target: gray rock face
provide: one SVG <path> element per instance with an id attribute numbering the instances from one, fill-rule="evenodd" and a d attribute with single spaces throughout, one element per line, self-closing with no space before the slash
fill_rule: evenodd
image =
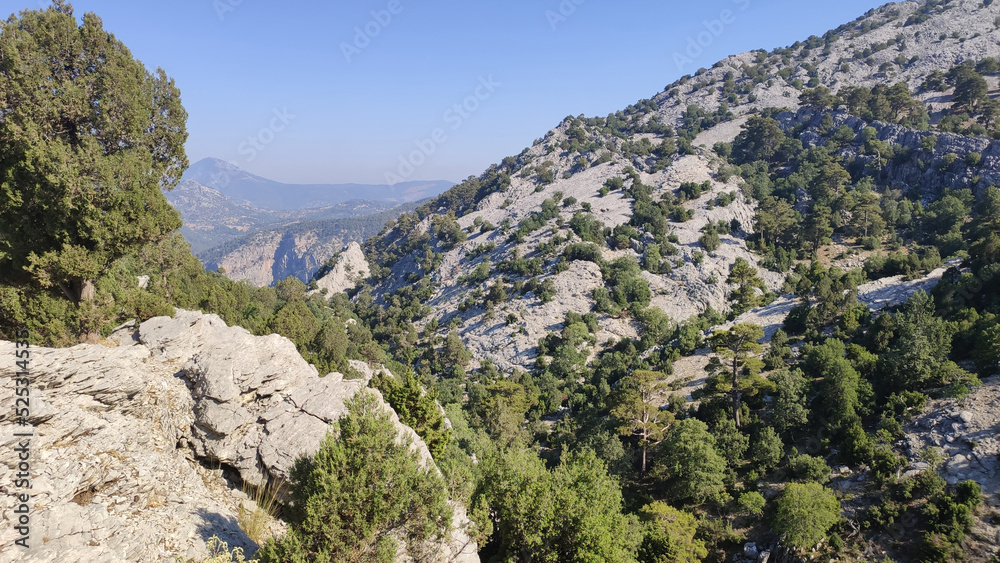
<path id="1" fill-rule="evenodd" d="M 847 126 L 859 134 L 865 127 L 870 127 L 876 131 L 877 138 L 889 145 L 914 152 L 922 156 L 918 162 L 909 159 L 899 164 L 890 159 L 881 169 L 877 162 L 878 155 L 861 154 L 857 146 L 845 147 L 845 154 L 880 170 L 881 180 L 905 192 L 915 186 L 920 186 L 926 196 L 938 194 L 945 189 L 959 189 L 971 187 L 978 196 L 988 185 L 1000 183 L 1000 143 L 987 137 L 966 136 L 936 131 L 921 131 L 892 124 L 877 122 L 868 123 L 841 110 L 834 115 L 834 127 Z M 783 126 L 793 127 L 798 124 L 804 124 L 809 127 L 801 136 L 805 147 L 816 146 L 825 142 L 826 137 L 820 133 L 822 116 L 811 109 L 802 108 L 793 115 L 789 112 L 782 115 Z M 980 155 L 978 164 L 972 165 L 965 161 L 972 152 Z M 931 141 L 933 148 L 925 149 L 923 143 Z M 971 181 L 978 176 L 979 182 Z"/>
<path id="2" fill-rule="evenodd" d="M 904 426 L 903 452 L 910 462 L 905 473 L 913 475 L 932 466 L 925 461 L 924 451 L 935 450 L 941 463 L 935 468 L 950 485 L 968 479 L 976 482 L 982 487 L 986 509 L 979 511 L 973 521 L 972 541 L 963 546 L 967 560 L 987 560 L 996 550 L 995 540 L 1000 529 L 988 516 L 1000 507 L 1000 441 L 997 434 L 1000 424 L 1000 374 L 983 379 L 983 383 L 963 399 L 940 399 L 931 402 L 926 409 Z"/>
<path id="3" fill-rule="evenodd" d="M 275 335 L 256 337 L 240 327 L 228 327 L 217 316 L 179 310 L 174 318 L 160 317 L 118 331 L 104 345 L 81 345 L 66 349 L 32 348 L 32 455 L 31 547 L 27 552 L 12 544 L 18 536 L 11 525 L 0 528 L 0 561 L 69 562 L 172 561 L 175 556 L 205 557 L 205 540 L 216 534 L 232 546 L 255 547 L 237 525 L 236 513 L 246 496 L 223 478 L 219 467 L 230 467 L 246 484 L 261 485 L 271 478 L 286 484 L 295 458 L 315 452 L 330 425 L 346 412 L 343 402 L 365 386 L 373 371 L 361 362 L 354 366 L 367 377 L 345 381 L 339 373 L 320 378 L 314 367 L 304 361 L 289 340 Z M 13 363 L 0 367 L 4 383 L 0 390 L 1 423 L 0 480 L 13 484 L 17 465 L 14 411 Z M 453 530 L 449 542 L 429 547 L 443 561 L 477 562 L 476 547 L 464 530 L 469 522 L 462 507 L 454 503 Z M 413 430 L 402 424 L 386 404 L 401 438 L 409 440 L 426 465 L 434 467 L 429 451 Z M 0 356 L 14 357 L 14 344 L 0 341 Z M 0 507 L 7 515 L 14 507 L 13 496 L 4 495 Z"/>
<path id="4" fill-rule="evenodd" d="M 369 265 L 360 246 L 357 242 L 351 242 L 336 256 L 337 261 L 332 270 L 317 281 L 318 290 L 327 289 L 329 293 L 339 293 L 352 288 L 360 281 L 368 277 L 370 273 Z"/>
<path id="5" fill-rule="evenodd" d="M 349 239 L 345 237 L 323 237 L 315 230 L 296 232 L 294 228 L 280 227 L 268 230 L 260 230 L 233 243 L 234 248 L 218 247 L 203 253 L 199 256 L 208 268 L 224 268 L 227 276 L 236 281 L 245 280 L 256 286 L 269 286 L 291 275 L 306 280 Z"/>

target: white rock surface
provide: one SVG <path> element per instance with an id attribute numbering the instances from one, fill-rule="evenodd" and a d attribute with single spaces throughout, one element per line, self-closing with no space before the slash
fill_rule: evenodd
<path id="1" fill-rule="evenodd" d="M 908 471 L 923 469 L 929 466 L 923 460 L 922 452 L 927 448 L 935 448 L 945 461 L 937 469 L 949 484 L 954 484 L 969 478 L 983 487 L 984 505 L 973 520 L 972 540 L 963 544 L 965 559 L 971 561 L 987 561 L 995 553 L 1000 535 L 1000 527 L 989 517 L 1000 508 L 1000 425 L 1000 374 L 983 380 L 983 384 L 963 399 L 946 399 L 933 401 L 926 410 L 904 426 L 903 452 L 909 460 Z"/>
<path id="2" fill-rule="evenodd" d="M 337 262 L 331 271 L 317 281 L 317 291 L 324 289 L 328 290 L 328 294 L 343 292 L 354 287 L 360 281 L 368 277 L 370 272 L 369 265 L 360 246 L 357 242 L 351 242 L 342 249 L 336 256 Z"/>
<path id="3" fill-rule="evenodd" d="M 32 348 L 31 401 L 34 436 L 30 439 L 32 484 L 30 550 L 13 546 L 17 533 L 10 524 L 0 528 L 0 561 L 69 562 L 173 561 L 176 556 L 206 556 L 205 540 L 216 534 L 233 546 L 256 549 L 237 524 L 238 506 L 247 498 L 214 468 L 229 468 L 248 484 L 263 484 L 269 476 L 285 483 L 294 458 L 314 452 L 331 424 L 345 412 L 344 401 L 365 386 L 366 379 L 346 381 L 339 373 L 320 378 L 314 367 L 304 361 L 289 340 L 276 335 L 257 337 L 238 327 L 228 327 L 218 316 L 179 310 L 174 318 L 156 317 L 138 326 L 121 329 L 102 345 L 80 345 L 66 349 Z M 0 481 L 11 493 L 18 462 L 14 449 L 21 438 L 15 437 L 13 361 L 0 366 L 0 442 Z M 435 547 L 441 561 L 478 562 L 475 545 L 462 530 L 469 523 L 462 507 L 455 505 L 454 528 L 450 544 Z M 433 463 L 425 443 L 386 406 L 402 437 L 408 437 L 427 465 Z M 0 508 L 6 516 L 15 507 L 12 495 L 0 496 Z M 0 340 L 0 357 L 14 358 L 14 344 Z M 359 363 L 356 368 L 371 375 L 369 367 Z"/>

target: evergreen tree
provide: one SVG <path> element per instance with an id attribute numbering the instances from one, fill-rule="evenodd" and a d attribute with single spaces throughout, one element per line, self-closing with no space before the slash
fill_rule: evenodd
<path id="1" fill-rule="evenodd" d="M 832 222 L 833 216 L 831 208 L 824 205 L 814 204 L 811 209 L 805 221 L 803 233 L 804 239 L 811 243 L 811 250 L 816 251 L 822 246 L 829 243 L 834 230 Z"/>
<path id="2" fill-rule="evenodd" d="M 736 286 L 729 297 L 733 305 L 733 314 L 739 315 L 761 305 L 763 296 L 757 294 L 757 290 L 764 292 L 766 288 L 763 279 L 759 277 L 758 271 L 743 258 L 737 258 L 731 269 L 726 281 L 729 284 Z"/>
<path id="3" fill-rule="evenodd" d="M 832 427 L 839 429 L 846 429 L 857 419 L 860 402 L 859 390 L 861 383 L 860 376 L 845 356 L 846 350 L 842 340 L 831 338 L 817 346 L 807 346 L 803 352 L 804 360 L 804 370 L 808 377 L 821 379 L 817 411 L 825 417 Z"/>
<path id="4" fill-rule="evenodd" d="M 776 467 L 783 456 L 783 443 L 772 427 L 764 427 L 757 434 L 751 446 L 751 460 L 758 470 L 766 472 Z"/>
<path id="5" fill-rule="evenodd" d="M 635 518 L 622 515 L 622 493 L 615 479 L 609 476 L 603 462 L 590 450 L 564 455 L 560 465 L 552 471 L 547 470 L 543 461 L 531 451 L 514 448 L 488 452 L 480 463 L 481 478 L 473 499 L 474 505 L 488 510 L 493 528 L 489 540 L 481 547 L 483 554 L 492 554 L 495 560 L 552 562 L 573 561 L 602 561 L 630 563 L 635 561 L 635 553 L 641 539 Z"/>
<path id="6" fill-rule="evenodd" d="M 733 412 L 733 418 L 737 427 L 741 427 L 740 409 L 741 405 L 741 394 L 740 375 L 743 368 L 759 371 L 761 362 L 753 356 L 761 353 L 763 349 L 759 342 L 764 336 L 763 330 L 760 326 L 748 323 L 734 325 L 731 329 L 719 331 L 712 335 L 711 339 L 713 351 L 723 359 L 729 361 L 731 384 L 729 391 Z"/>
<path id="7" fill-rule="evenodd" d="M 769 379 L 776 387 L 776 396 L 771 409 L 771 422 L 779 432 L 785 432 L 803 425 L 808 421 L 809 411 L 806 407 L 806 393 L 808 386 L 808 382 L 799 369 L 793 370 L 782 370 L 770 375 Z"/>
<path id="8" fill-rule="evenodd" d="M 800 219 L 791 204 L 784 200 L 770 196 L 766 196 L 760 201 L 755 218 L 755 229 L 760 235 L 765 244 L 790 243 L 793 229 Z"/>
<path id="9" fill-rule="evenodd" d="M 436 395 L 433 391 L 428 393 L 407 367 L 400 381 L 387 372 L 381 372 L 373 378 L 372 385 L 380 391 L 404 424 L 414 429 L 423 439 L 435 460 L 442 455 L 450 442 L 452 436 L 447 428 L 444 415 L 436 400 Z"/>
<path id="10" fill-rule="evenodd" d="M 881 216 L 880 195 L 870 189 L 863 189 L 854 191 L 854 204 L 851 210 L 852 228 L 856 237 L 880 236 L 884 229 L 885 223 Z"/>
<path id="11" fill-rule="evenodd" d="M 714 436 L 710 433 L 706 424 L 698 419 L 690 418 L 679 422 L 672 427 L 666 439 L 657 449 L 659 453 L 657 463 L 652 472 L 666 488 L 669 498 L 698 505 L 710 500 L 718 499 L 724 491 L 724 482 L 726 462 L 716 449 Z"/>
<path id="12" fill-rule="evenodd" d="M 775 161 L 781 146 L 787 138 L 778 123 L 775 119 L 753 116 L 743 125 L 741 133 L 737 136 L 733 143 L 733 158 L 740 164 L 761 160 L 769 162 Z"/>
<path id="13" fill-rule="evenodd" d="M 989 87 L 985 79 L 972 68 L 965 65 L 959 65 L 954 75 L 955 90 L 953 97 L 953 102 L 956 108 L 962 109 L 970 114 L 975 114 L 984 101 L 988 100 Z"/>
<path id="14" fill-rule="evenodd" d="M 641 460 L 641 474 L 645 475 L 647 468 L 647 452 L 663 440 L 666 431 L 673 422 L 674 418 L 672 413 L 662 410 L 652 401 L 662 387 L 665 374 L 647 370 L 637 370 L 620 381 L 616 397 L 616 404 L 610 413 L 619 423 L 619 433 L 623 436 L 636 436 L 642 453 Z"/>
<path id="15" fill-rule="evenodd" d="M 186 113 L 174 82 L 160 69 L 152 75 L 119 40 L 103 29 L 100 17 L 87 12 L 79 27 L 69 4 L 59 0 L 44 11 L 24 11 L 0 25 L 0 197 L 0 271 L 7 282 L 21 284 L 31 280 L 43 287 L 57 287 L 75 304 L 95 298 L 95 279 L 106 273 L 116 259 L 140 247 L 165 239 L 182 224 L 178 213 L 168 203 L 161 190 L 175 187 L 188 163 L 184 151 Z"/>
<path id="16" fill-rule="evenodd" d="M 793 483 L 787 485 L 783 494 L 776 502 L 776 511 L 773 524 L 776 531 L 783 534 L 783 541 L 789 546 L 801 549 L 807 549 L 817 544 L 840 518 L 840 503 L 832 491 L 815 482 L 801 484 Z"/>
<path id="17" fill-rule="evenodd" d="M 750 445 L 749 437 L 742 433 L 736 426 L 732 418 L 724 415 L 716 424 L 713 429 L 713 433 L 716 438 L 717 451 L 726 459 L 728 465 L 731 469 L 735 469 L 739 468 Z"/>
<path id="18" fill-rule="evenodd" d="M 704 541 L 695 538 L 698 530 L 697 521 L 692 514 L 675 508 L 662 501 L 655 501 L 642 507 L 639 511 L 639 517 L 644 526 L 644 538 L 639 550 L 639 560 L 643 563 L 696 563 L 701 561 L 709 554 Z"/>
<path id="19" fill-rule="evenodd" d="M 400 439 L 387 411 L 371 392 L 362 392 L 346 402 L 349 412 L 333 427 L 314 456 L 297 460 L 292 469 L 292 503 L 288 510 L 289 530 L 282 538 L 269 540 L 256 555 L 262 563 L 304 563 L 308 561 L 390 562 L 396 559 L 397 538 L 406 538 L 409 555 L 419 555 L 419 542 L 443 538 L 451 519 L 444 482 L 434 470 L 423 466 L 417 453 L 411 450 L 408 439 Z"/>

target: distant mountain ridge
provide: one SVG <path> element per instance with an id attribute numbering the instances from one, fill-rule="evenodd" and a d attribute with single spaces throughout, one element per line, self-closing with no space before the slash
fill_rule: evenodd
<path id="1" fill-rule="evenodd" d="M 257 285 L 267 285 L 291 275 L 307 280 L 327 259 L 350 241 L 362 242 L 368 237 L 378 233 L 387 221 L 415 208 L 418 202 L 440 194 L 455 184 L 447 181 L 407 182 L 394 185 L 336 184 L 288 184 L 257 176 L 221 159 L 205 158 L 190 166 L 177 187 L 165 193 L 167 200 L 181 213 L 183 224 L 181 231 L 195 254 L 210 269 L 223 268 L 230 278 L 247 280 Z"/>
<path id="2" fill-rule="evenodd" d="M 188 179 L 182 181 L 177 187 L 165 194 L 169 203 L 182 213 L 183 224 L 181 232 L 190 244 L 194 253 L 202 257 L 205 252 L 244 235 L 263 229 L 286 225 L 299 221 L 330 220 L 363 216 L 387 211 L 400 205 L 392 201 L 352 200 L 317 208 L 286 210 L 264 209 L 247 202 L 235 200 L 218 191 L 195 180 Z"/>
<path id="3" fill-rule="evenodd" d="M 416 208 L 419 202 L 411 202 L 379 212 L 319 220 L 306 220 L 268 226 L 231 239 L 217 246 L 196 254 L 208 270 L 222 271 L 232 280 L 245 280 L 256 286 L 269 286 L 292 275 L 307 283 L 326 261 L 338 253 L 350 242 L 362 243 L 370 237 L 377 235 L 387 223 Z"/>
<path id="4" fill-rule="evenodd" d="M 394 185 L 375 185 L 351 183 L 339 184 L 288 184 L 254 175 L 228 162 L 215 158 L 205 158 L 190 166 L 181 180 L 193 180 L 203 185 L 214 189 L 236 202 L 247 203 L 260 208 L 275 210 L 295 210 L 319 208 L 358 199 L 393 203 L 398 204 L 412 202 L 436 196 L 455 184 L 444 180 L 402 182 Z"/>

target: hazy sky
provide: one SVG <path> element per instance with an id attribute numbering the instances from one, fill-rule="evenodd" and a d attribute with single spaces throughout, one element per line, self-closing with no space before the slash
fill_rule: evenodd
<path id="1" fill-rule="evenodd" d="M 602 116 L 660 92 L 668 84 L 727 55 L 748 50 L 784 46 L 852 20 L 881 3 L 871 0 L 820 2 L 793 0 L 612 1 L 606 0 L 324 0 L 274 1 L 262 0 L 78 0 L 73 3 L 77 17 L 90 10 L 152 70 L 161 66 L 178 83 L 189 116 L 187 152 L 192 163 L 208 155 L 221 158 L 259 175 L 290 183 L 387 183 L 387 179 L 460 180 L 509 155 L 518 153 L 568 115 Z M 43 0 L 0 1 L 0 15 L 47 5 Z M 416 166 L 401 168 L 401 157 Z"/>

